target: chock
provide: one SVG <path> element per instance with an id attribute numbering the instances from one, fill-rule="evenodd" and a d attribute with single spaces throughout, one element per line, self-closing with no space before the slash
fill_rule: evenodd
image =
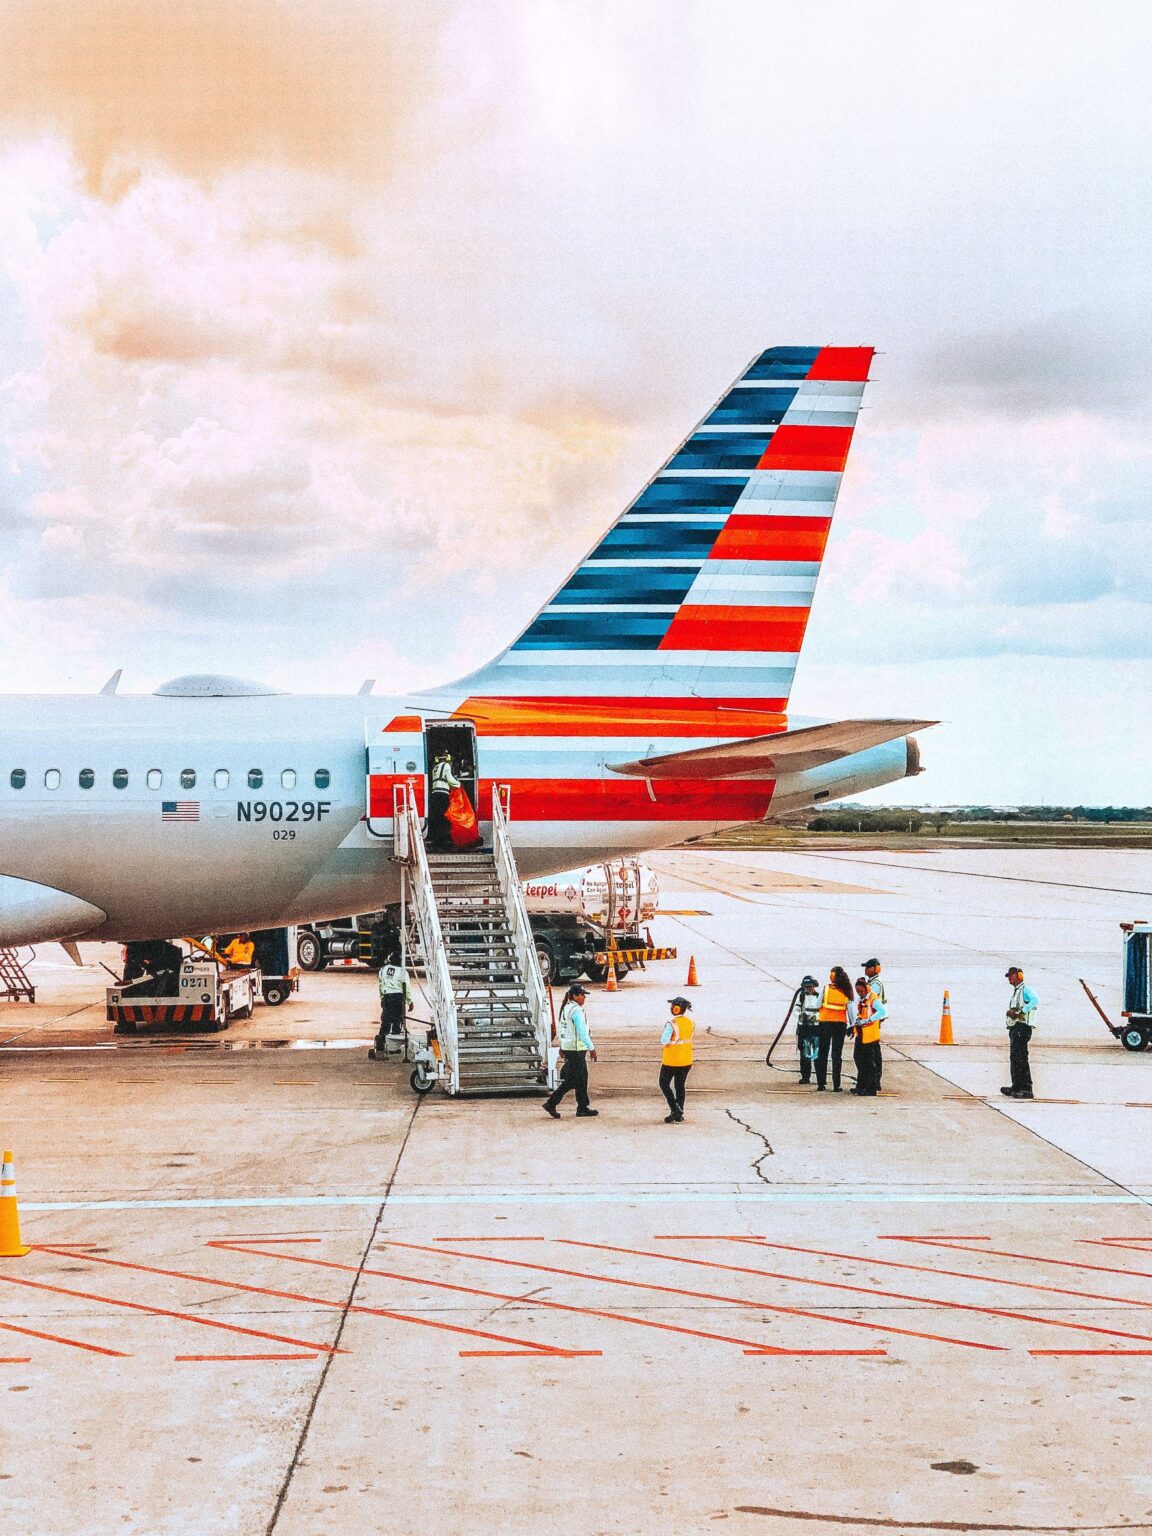
<path id="1" fill-rule="evenodd" d="M 938 1045 L 954 1045 L 952 1020 L 950 1006 L 949 992 L 945 990 L 943 998 Z"/>
<path id="2" fill-rule="evenodd" d="M 16 1257 L 26 1255 L 31 1249 L 22 1244 L 19 1221 L 18 1204 L 15 1189 L 14 1165 L 13 1152 L 5 1149 L 0 1170 L 0 1257 Z"/>
<path id="3" fill-rule="evenodd" d="M 694 987 L 699 985 L 695 956 L 693 954 L 690 959 L 686 983 L 686 986 Z"/>

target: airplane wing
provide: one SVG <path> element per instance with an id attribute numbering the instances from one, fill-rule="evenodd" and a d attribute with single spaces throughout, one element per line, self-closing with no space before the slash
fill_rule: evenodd
<path id="1" fill-rule="evenodd" d="M 880 719 L 843 721 L 812 726 L 608 766 L 616 774 L 654 779 L 727 779 L 753 775 L 780 774 L 802 771 L 835 761 L 938 723 L 925 720 Z"/>

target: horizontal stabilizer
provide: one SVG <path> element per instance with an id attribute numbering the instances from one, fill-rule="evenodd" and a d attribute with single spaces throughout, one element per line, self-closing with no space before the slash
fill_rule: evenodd
<path id="1" fill-rule="evenodd" d="M 884 719 L 876 720 L 852 720 L 822 724 L 609 766 L 614 773 L 651 779 L 724 779 L 794 773 L 827 764 L 938 723 L 937 721 Z"/>

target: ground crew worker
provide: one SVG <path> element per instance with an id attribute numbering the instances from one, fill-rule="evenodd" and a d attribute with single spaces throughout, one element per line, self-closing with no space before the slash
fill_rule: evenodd
<path id="1" fill-rule="evenodd" d="M 886 1014 L 885 1004 L 876 1000 L 867 979 L 860 977 L 855 984 L 857 999 L 854 1032 L 854 1058 L 857 1074 L 857 1083 L 852 1092 L 858 1096 L 876 1096 L 879 1087 L 881 1048 L 880 1043 L 880 1026 Z"/>
<path id="2" fill-rule="evenodd" d="M 847 1030 L 854 1017 L 852 983 L 843 967 L 835 965 L 830 972 L 829 983 L 823 989 L 818 1012 L 819 1042 L 816 1064 L 817 1091 L 825 1091 L 829 1057 L 831 1054 L 833 1092 L 841 1092 L 842 1051 Z"/>
<path id="3" fill-rule="evenodd" d="M 818 1011 L 820 990 L 816 979 L 810 975 L 806 975 L 801 982 L 797 1000 L 797 1043 L 800 1059 L 800 1084 L 811 1083 L 812 1068 L 817 1056 L 819 1043 Z"/>
<path id="4" fill-rule="evenodd" d="M 878 959 L 874 957 L 864 963 L 863 967 L 873 1001 L 883 1010 L 880 1018 L 887 1019 L 885 986 L 880 974 L 881 965 Z M 880 1059 L 877 1069 L 875 1088 L 878 1093 L 881 1087 L 882 1061 Z"/>
<path id="5" fill-rule="evenodd" d="M 234 937 L 222 953 L 231 966 L 240 967 L 251 967 L 255 951 L 255 945 L 248 933 L 241 933 Z"/>
<path id="6" fill-rule="evenodd" d="M 386 1059 L 388 1039 L 404 1037 L 407 1011 L 413 1006 L 413 997 L 407 972 L 400 962 L 400 955 L 393 951 L 377 974 L 381 1001 L 379 1026 L 373 1048 L 368 1053 L 370 1059 Z"/>
<path id="7" fill-rule="evenodd" d="M 669 1000 L 672 1016 L 661 1034 L 662 1062 L 659 1077 L 659 1085 L 669 1105 L 670 1113 L 665 1118 L 665 1123 L 683 1122 L 686 1079 L 693 1062 L 693 1046 L 694 1022 L 689 1013 L 690 1002 L 682 996 Z"/>
<path id="8" fill-rule="evenodd" d="M 431 778 L 428 838 L 430 847 L 436 851 L 450 851 L 452 847 L 451 837 L 446 815 L 452 790 L 461 787 L 461 781 L 454 772 L 451 754 L 444 752 L 436 757 Z"/>
<path id="9" fill-rule="evenodd" d="M 599 1112 L 590 1107 L 588 1095 L 588 1061 L 596 1059 L 595 1047 L 588 1031 L 584 1009 L 586 990 L 582 984 L 574 983 L 568 990 L 561 1008 L 558 1026 L 559 1043 L 563 1059 L 560 1080 L 556 1088 L 543 1104 L 545 1110 L 552 1118 L 560 1118 L 557 1106 L 570 1090 L 574 1091 L 577 1105 L 576 1117 L 595 1117 Z"/>
<path id="10" fill-rule="evenodd" d="M 1033 1021 L 1038 1004 L 1037 994 L 1025 984 L 1023 971 L 1017 966 L 1012 966 L 1005 974 L 1013 989 L 1006 1015 L 1006 1024 L 1009 1032 L 1011 1085 L 1000 1089 L 1001 1093 L 1007 1097 L 1030 1100 L 1034 1098 L 1029 1057 L 1029 1043 L 1034 1027 Z"/>

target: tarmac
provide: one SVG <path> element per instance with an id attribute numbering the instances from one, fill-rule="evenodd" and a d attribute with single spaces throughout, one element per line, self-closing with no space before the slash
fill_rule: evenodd
<path id="1" fill-rule="evenodd" d="M 86 946 L 83 970 L 46 945 L 32 964 L 37 1004 L 0 1005 L 3 1142 L 15 1149 L 27 1257 L 0 1260 L 0 1392 L 12 1393 L 0 1443 L 0 1530 L 50 1536 L 316 1536 L 336 1530 L 377 1533 L 736 1533 L 1152 1530 L 1152 1478 L 1141 1456 L 1152 1354 L 1152 1180 L 1148 1172 L 1152 1060 L 1114 1042 L 1077 984 L 1085 976 L 1112 1017 L 1119 1015 L 1120 922 L 1152 914 L 1152 855 L 1132 851 L 729 853 L 683 851 L 657 857 L 664 913 L 653 927 L 680 955 L 590 996 L 597 1120 L 550 1122 L 534 1099 L 457 1101 L 410 1092 L 407 1066 L 365 1059 L 375 1020 L 373 978 L 353 967 L 305 977 L 300 995 L 216 1037 L 114 1038 L 102 1018 L 107 946 Z M 890 1002 L 883 1095 L 868 1101 L 799 1086 L 791 1026 L 764 1061 L 800 976 L 880 956 Z M 689 954 L 697 959 L 697 1053 L 683 1126 L 667 1126 L 655 1082 L 666 999 L 683 990 Z M 1036 1102 L 1005 1101 L 1007 963 L 1020 962 L 1042 1001 L 1033 1053 Z M 936 1045 L 943 989 L 950 990 L 956 1045 Z"/>

